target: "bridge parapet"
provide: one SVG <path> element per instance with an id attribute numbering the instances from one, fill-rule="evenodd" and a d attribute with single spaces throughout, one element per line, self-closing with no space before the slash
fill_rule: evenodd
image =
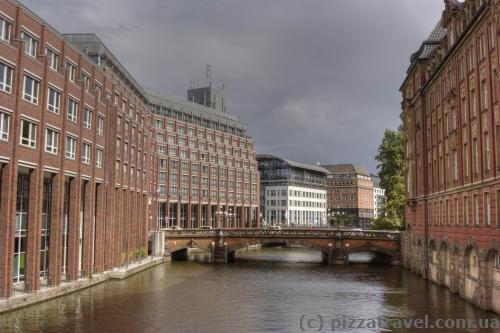
<path id="1" fill-rule="evenodd" d="M 258 238 L 304 238 L 327 239 L 374 239 L 399 241 L 402 233 L 393 231 L 358 230 L 334 229 L 283 229 L 279 230 L 269 229 L 223 229 L 211 230 L 189 229 L 183 230 L 170 230 L 166 232 L 167 238 L 178 238 L 182 237 L 191 238 L 197 238 L 216 237 L 222 231 L 223 237 Z"/>

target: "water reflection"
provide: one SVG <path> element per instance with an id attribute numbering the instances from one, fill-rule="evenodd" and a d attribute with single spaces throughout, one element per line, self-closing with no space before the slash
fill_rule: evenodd
<path id="1" fill-rule="evenodd" d="M 398 267 L 362 264 L 329 267 L 321 264 L 321 254 L 314 250 L 273 248 L 238 251 L 236 262 L 227 266 L 181 262 L 164 265 L 134 276 L 124 281 L 111 282 L 45 303 L 0 316 L 0 332 L 93 332 L 97 333 L 112 332 L 301 332 L 300 321 L 302 316 L 321 315 L 325 317 L 342 316 L 350 318 L 404 317 L 421 318 L 427 313 L 434 318 L 497 318 L 463 301 L 443 288 L 437 287 Z M 348 332 L 377 332 L 380 330 L 352 329 Z M 438 332 L 476 332 L 476 330 L 441 330 Z M 423 332 L 427 330 L 394 330 L 394 332 Z M 484 330 L 480 332 L 495 332 L 495 330 Z"/>

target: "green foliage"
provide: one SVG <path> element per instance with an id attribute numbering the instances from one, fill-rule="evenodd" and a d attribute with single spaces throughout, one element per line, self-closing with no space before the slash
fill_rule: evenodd
<path id="1" fill-rule="evenodd" d="M 381 180 L 380 185 L 385 189 L 386 201 L 379 218 L 374 221 L 372 225 L 373 229 L 404 230 L 405 198 L 404 173 L 404 133 L 401 126 L 396 131 L 388 129 L 385 132 L 381 143 L 378 149 L 378 153 L 375 158 L 378 162 L 377 166 Z"/>

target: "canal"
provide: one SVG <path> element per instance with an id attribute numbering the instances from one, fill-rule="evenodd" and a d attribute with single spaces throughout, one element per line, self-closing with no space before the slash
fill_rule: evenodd
<path id="1" fill-rule="evenodd" d="M 0 315 L 0 332 L 61 332 L 102 333 L 107 332 L 267 332 L 331 332 L 334 325 L 347 325 L 365 326 L 369 323 L 383 323 L 379 318 L 398 318 L 419 319 L 428 314 L 430 321 L 441 318 L 450 318 L 479 320 L 477 325 L 494 322 L 500 318 L 490 313 L 484 312 L 451 294 L 445 289 L 424 281 L 410 272 L 398 267 L 363 264 L 330 267 L 321 264 L 321 254 L 314 250 L 297 248 L 291 249 L 272 248 L 268 249 L 252 249 L 238 253 L 237 261 L 226 266 L 185 262 L 178 262 L 162 265 L 122 281 L 107 282 L 92 288 L 44 303 L 13 312 Z M 499 329 L 450 329 L 437 332 L 499 332 Z M 382 329 L 371 326 L 367 328 L 344 328 L 343 332 L 381 332 Z M 393 327 L 386 332 L 428 332 L 428 329 L 398 329 L 398 322 L 392 322 Z"/>

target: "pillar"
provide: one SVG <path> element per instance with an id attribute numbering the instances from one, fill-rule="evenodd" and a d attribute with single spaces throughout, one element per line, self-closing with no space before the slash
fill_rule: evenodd
<path id="1" fill-rule="evenodd" d="M 10 163 L 0 165 L 0 211 L 2 212 L 0 215 L 0 298 L 6 298 L 12 295 L 13 281 L 12 283 L 13 267 L 14 232 L 16 217 L 15 204 L 17 189 L 17 168 Z"/>
<path id="2" fill-rule="evenodd" d="M 256 224 L 256 228 L 260 228 L 260 214 L 259 209 L 260 211 L 259 207 L 256 207 L 255 210 L 255 216 Z"/>
<path id="3" fill-rule="evenodd" d="M 104 271 L 104 245 L 107 237 L 104 222 L 104 207 L 105 203 L 104 194 L 104 185 L 97 182 L 95 190 L 95 231 L 94 229 L 95 234 L 94 241 L 95 241 L 94 250 L 95 251 L 94 258 L 94 272 L 100 273 Z M 109 246 L 111 244 L 105 243 Z"/>
<path id="4" fill-rule="evenodd" d="M 68 258 L 67 271 L 67 280 L 71 281 L 78 279 L 78 268 L 79 236 L 79 226 L 80 194 L 80 180 L 77 178 L 72 178 L 70 181 L 69 208 L 68 220 L 68 245 L 67 254 Z"/>
<path id="5" fill-rule="evenodd" d="M 246 227 L 247 215 L 246 217 L 247 211 L 246 207 L 242 206 L 241 207 L 242 212 L 241 210 L 240 220 L 241 228 L 245 228 Z"/>
<path id="6" fill-rule="evenodd" d="M 29 189 L 28 212 L 27 241 L 26 269 L 25 284 L 25 292 L 33 292 L 39 289 L 40 285 L 40 257 L 41 237 L 41 204 L 43 201 L 43 175 L 42 170 L 29 170 Z"/>
<path id="7" fill-rule="evenodd" d="M 191 229 L 193 227 L 191 219 L 192 213 L 191 208 L 192 210 L 192 205 L 190 201 L 187 205 L 187 211 L 185 215 L 186 219 L 185 226 L 187 229 Z"/>
<path id="8" fill-rule="evenodd" d="M 84 196 L 83 219 L 83 238 L 82 249 L 83 253 L 82 260 L 82 273 L 83 277 L 92 277 L 92 264 L 94 243 L 93 234 L 94 217 L 95 197 L 95 193 L 94 182 L 90 181 L 84 181 Z"/>
<path id="9" fill-rule="evenodd" d="M 59 173 L 52 176 L 52 193 L 50 225 L 49 257 L 48 286 L 56 286 L 60 284 L 61 280 L 61 274 L 62 240 L 63 231 L 64 204 L 65 178 L 64 174 Z"/>
<path id="10" fill-rule="evenodd" d="M 180 201 L 178 201 L 176 205 L 176 226 L 180 227 L 181 213 L 181 205 L 182 205 Z"/>
<path id="11" fill-rule="evenodd" d="M 206 225 L 209 225 L 213 227 L 211 219 L 211 204 L 209 204 L 211 203 L 207 204 L 206 215 Z"/>
<path id="12" fill-rule="evenodd" d="M 203 225 L 202 222 L 202 210 L 203 204 L 202 206 L 201 201 L 198 205 L 197 216 L 197 223 L 198 227 L 201 227 Z"/>

